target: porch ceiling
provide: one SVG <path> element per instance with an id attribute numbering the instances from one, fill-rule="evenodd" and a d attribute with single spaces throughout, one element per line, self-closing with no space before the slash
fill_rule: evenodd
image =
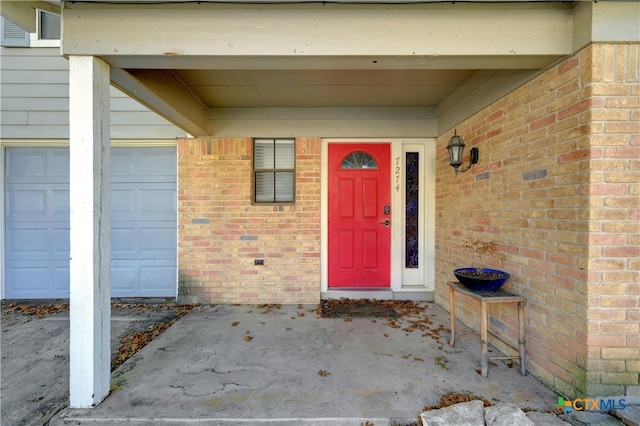
<path id="1" fill-rule="evenodd" d="M 286 107 L 414 107 L 436 106 L 440 103 L 473 74 L 474 70 L 205 70 L 175 70 L 176 74 L 201 101 L 209 108 Z"/>
<path id="2" fill-rule="evenodd" d="M 96 55 L 111 64 L 113 84 L 194 136 L 216 134 L 209 124 L 212 111 L 222 109 L 279 108 L 376 108 L 381 109 L 418 108 L 434 111 L 432 116 L 471 114 L 519 85 L 538 71 L 572 52 L 572 21 L 567 4 L 562 3 L 454 4 L 405 5 L 285 4 L 260 5 L 162 2 L 64 2 L 62 52 L 66 55 Z"/>

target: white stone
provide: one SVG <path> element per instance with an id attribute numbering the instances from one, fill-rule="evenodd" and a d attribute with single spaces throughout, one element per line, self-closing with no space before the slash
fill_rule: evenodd
<path id="1" fill-rule="evenodd" d="M 469 402 L 461 403 L 446 407 L 441 409 L 423 412 L 420 417 L 424 426 L 484 426 L 484 402 L 477 400 Z"/>
<path id="2" fill-rule="evenodd" d="M 529 420 L 531 420 L 535 426 L 567 426 L 571 424 L 558 418 L 555 414 L 551 413 L 531 412 L 525 413 Z"/>
<path id="3" fill-rule="evenodd" d="M 487 426 L 511 426 L 515 425 L 522 426 L 534 426 L 534 424 L 517 406 L 510 404 L 498 404 L 486 408 L 484 418 Z"/>

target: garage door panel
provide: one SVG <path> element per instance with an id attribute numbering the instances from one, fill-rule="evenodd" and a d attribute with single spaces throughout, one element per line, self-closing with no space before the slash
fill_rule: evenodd
<path id="1" fill-rule="evenodd" d="M 53 258 L 62 260 L 64 259 L 68 260 L 70 251 L 70 229 L 67 227 L 63 228 L 54 228 L 51 233 L 51 243 Z"/>
<path id="2" fill-rule="evenodd" d="M 130 178 L 128 177 L 135 175 L 137 157 L 129 150 L 123 148 L 121 149 L 111 149 L 111 180 L 113 183 L 118 182 L 129 182 Z"/>
<path id="3" fill-rule="evenodd" d="M 36 189 L 33 186 L 38 184 L 28 185 L 23 184 L 17 185 L 7 185 L 7 191 L 6 219 L 7 223 L 29 221 L 61 221 L 68 222 L 69 218 L 69 191 L 60 184 L 48 185 L 48 188 Z M 39 184 L 38 186 L 42 187 L 46 184 Z"/>
<path id="4" fill-rule="evenodd" d="M 55 294 L 60 294 L 56 297 L 62 297 L 66 298 L 69 297 L 69 287 L 70 279 L 69 266 L 67 261 L 65 266 L 53 266 L 53 289 Z"/>
<path id="5" fill-rule="evenodd" d="M 160 294 L 163 296 L 170 296 L 175 294 L 176 288 L 167 288 L 161 285 L 161 283 L 169 281 L 175 282 L 176 279 L 175 264 L 162 266 L 156 265 L 144 266 L 140 268 L 140 292 L 147 295 L 156 294 Z"/>
<path id="6" fill-rule="evenodd" d="M 37 293 L 48 292 L 50 289 L 50 284 L 51 270 L 47 267 L 37 267 L 30 263 L 9 262 L 9 267 L 7 272 L 19 279 L 20 286 L 20 290 L 26 293 Z M 16 282 L 14 279 L 9 282 Z M 13 286 L 8 289 L 9 290 L 13 289 Z"/>
<path id="7" fill-rule="evenodd" d="M 167 176 L 176 175 L 176 158 L 171 152 L 157 152 L 152 154 L 144 156 L 140 158 L 140 167 L 139 176 L 152 176 L 154 181 L 158 181 L 158 178 L 164 180 Z"/>
<path id="8" fill-rule="evenodd" d="M 112 165 L 111 182 L 116 184 L 122 182 L 131 183 L 156 182 L 175 182 L 176 170 L 175 148 L 158 148 L 146 151 L 123 148 L 112 148 L 111 153 Z"/>
<path id="9" fill-rule="evenodd" d="M 139 222 L 124 228 L 120 228 L 112 224 L 112 260 L 133 259 L 171 259 L 175 256 L 175 251 L 177 235 L 176 229 L 167 227 L 160 223 L 156 223 Z M 128 226 L 133 223 L 127 223 Z"/>
<path id="10" fill-rule="evenodd" d="M 49 217 L 53 220 L 58 220 L 67 222 L 69 220 L 70 208 L 70 197 L 68 189 L 55 189 L 51 191 L 50 190 L 49 195 L 52 200 L 53 201 L 49 204 L 54 208 L 49 211 Z"/>
<path id="11" fill-rule="evenodd" d="M 49 248 L 48 230 L 45 228 L 32 228 L 28 227 L 21 228 L 7 229 L 6 236 L 6 242 L 7 252 L 6 256 L 8 260 L 27 260 L 44 259 L 48 258 Z"/>
<path id="12" fill-rule="evenodd" d="M 48 163 L 47 156 L 47 152 L 34 149 L 23 149 L 17 148 L 12 150 L 7 150 L 7 178 L 14 182 L 18 183 L 26 181 L 33 182 L 34 178 L 43 178 L 47 176 Z"/>
<path id="13" fill-rule="evenodd" d="M 143 217 L 145 221 L 175 221 L 177 210 L 176 201 L 176 193 L 175 188 L 167 188 L 167 184 L 137 183 L 135 190 L 128 187 L 124 187 L 124 184 L 112 184 L 112 199 L 111 218 L 112 222 L 138 220 Z"/>
<path id="14" fill-rule="evenodd" d="M 29 215 L 36 218 L 42 217 L 46 217 L 47 213 L 47 190 L 14 190 L 9 193 L 7 210 L 10 216 L 23 215 Z"/>
<path id="15" fill-rule="evenodd" d="M 7 226 L 5 247 L 6 259 L 11 260 L 18 260 L 31 261 L 51 259 L 69 260 L 69 227 L 60 227 L 54 223 L 47 224 L 37 223 L 13 223 L 11 227 Z"/>
<path id="16" fill-rule="evenodd" d="M 176 245 L 177 233 L 175 229 L 161 228 L 144 228 L 140 230 L 140 237 L 139 239 L 142 252 L 147 254 L 146 258 L 165 258 L 167 254 L 173 251 Z"/>
<path id="17" fill-rule="evenodd" d="M 146 216 L 150 216 L 156 220 L 162 220 L 166 217 L 173 217 L 176 213 L 176 203 L 172 201 L 175 200 L 175 191 L 163 189 L 148 189 L 144 191 L 140 191 L 139 197 L 140 203 L 140 212 Z"/>
<path id="18" fill-rule="evenodd" d="M 121 297 L 136 294 L 138 289 L 138 265 L 130 262 L 123 264 L 123 262 L 111 262 L 111 289 L 112 297 Z"/>
<path id="19" fill-rule="evenodd" d="M 151 297 L 170 297 L 174 296 L 176 291 L 175 285 L 170 287 L 165 285 L 166 282 L 176 282 L 176 272 L 175 263 L 164 261 L 151 261 L 143 262 L 142 266 L 133 260 L 122 260 L 118 261 L 113 261 L 111 269 L 112 273 L 112 297 L 146 296 Z"/>
<path id="20" fill-rule="evenodd" d="M 134 199 L 136 192 L 130 189 L 117 189 L 112 186 L 111 197 L 111 221 L 126 220 L 136 213 L 136 207 Z"/>
<path id="21" fill-rule="evenodd" d="M 176 185 L 175 148 L 112 148 L 111 153 L 112 188 L 111 199 L 112 296 L 176 296 Z M 10 298 L 30 298 L 69 297 L 69 157 L 67 148 L 7 148 L 5 175 L 5 271 L 6 295 Z"/>
<path id="22" fill-rule="evenodd" d="M 69 152 L 67 148 L 62 150 L 48 151 L 49 160 L 48 165 L 49 169 L 47 175 L 49 179 L 53 179 L 57 182 L 69 182 Z"/>
<path id="23" fill-rule="evenodd" d="M 137 237 L 135 228 L 131 227 L 115 227 L 112 223 L 111 236 L 111 259 L 118 259 L 124 257 L 132 257 L 136 255 L 137 251 Z"/>
<path id="24" fill-rule="evenodd" d="M 11 148 L 6 151 L 6 160 L 7 170 L 6 175 L 7 181 L 17 184 L 22 183 L 26 183 L 30 184 L 37 183 L 68 183 L 69 177 L 69 156 L 68 149 L 64 148 Z"/>

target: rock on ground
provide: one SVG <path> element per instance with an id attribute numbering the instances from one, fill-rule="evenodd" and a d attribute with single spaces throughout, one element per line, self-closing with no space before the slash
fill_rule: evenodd
<path id="1" fill-rule="evenodd" d="M 461 426 L 484 426 L 484 402 L 477 400 L 468 402 L 456 404 L 451 406 L 436 410 L 422 412 L 421 417 L 423 426 L 448 426 L 452 425 Z"/>
<path id="2" fill-rule="evenodd" d="M 484 410 L 485 412 L 484 416 L 486 425 L 489 426 L 511 426 L 515 425 L 522 426 L 534 426 L 534 424 L 517 406 L 510 404 L 496 404 L 496 405 L 488 407 Z"/>
<path id="3" fill-rule="evenodd" d="M 526 413 L 527 418 L 532 421 L 535 426 L 566 426 L 570 425 L 570 424 L 558 418 L 555 414 L 551 413 L 547 413 L 535 412 L 531 411 Z"/>

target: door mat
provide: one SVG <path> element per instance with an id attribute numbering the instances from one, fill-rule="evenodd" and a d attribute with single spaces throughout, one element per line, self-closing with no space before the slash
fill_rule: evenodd
<path id="1" fill-rule="evenodd" d="M 338 300 L 330 299 L 321 301 L 321 309 L 322 317 L 329 318 L 364 318 L 368 317 L 381 318 L 398 318 L 399 316 L 395 309 L 391 305 L 393 301 L 382 301 L 366 299 L 352 299 L 344 298 Z"/>

